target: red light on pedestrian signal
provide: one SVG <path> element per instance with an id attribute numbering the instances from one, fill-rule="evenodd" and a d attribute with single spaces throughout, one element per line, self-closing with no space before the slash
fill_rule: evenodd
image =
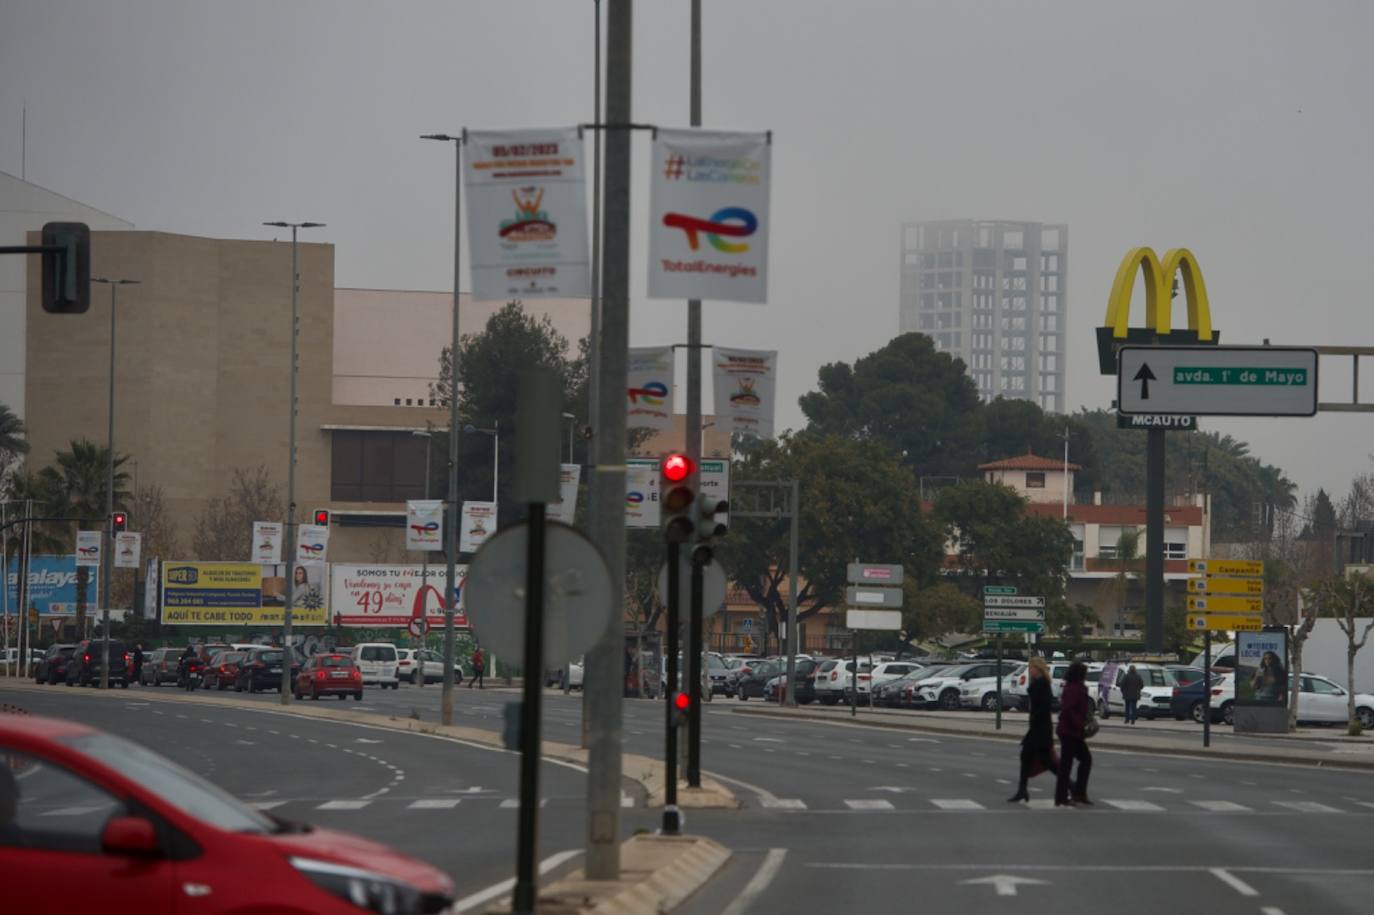
<path id="1" fill-rule="evenodd" d="M 316 510 L 314 513 L 314 525 L 328 527 L 330 523 L 330 514 L 329 510 Z"/>
<path id="2" fill-rule="evenodd" d="M 674 697 L 674 705 L 677 710 L 683 712 L 687 711 L 690 705 L 690 698 L 688 694 L 684 693 L 677 693 Z"/>
<path id="3" fill-rule="evenodd" d="M 684 455 L 679 453 L 666 455 L 662 460 L 661 469 L 662 476 L 670 482 L 679 482 L 683 480 L 692 472 L 693 466 L 692 461 Z"/>

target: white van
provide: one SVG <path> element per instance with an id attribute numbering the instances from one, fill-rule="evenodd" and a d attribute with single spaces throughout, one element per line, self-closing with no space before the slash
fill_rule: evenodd
<path id="1" fill-rule="evenodd" d="M 364 684 L 376 684 L 382 687 L 400 688 L 397 673 L 399 657 L 396 645 L 389 643 L 363 643 L 352 647 L 352 658 L 361 673 Z"/>

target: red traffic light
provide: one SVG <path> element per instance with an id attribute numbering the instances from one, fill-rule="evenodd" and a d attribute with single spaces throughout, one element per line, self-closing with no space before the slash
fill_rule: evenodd
<path id="1" fill-rule="evenodd" d="M 111 530 L 115 533 L 124 532 L 127 528 L 127 513 L 120 511 L 116 511 L 111 514 Z"/>
<path id="2" fill-rule="evenodd" d="M 314 512 L 314 525 L 328 527 L 330 523 L 330 511 L 321 509 Z"/>
<path id="3" fill-rule="evenodd" d="M 686 693 L 679 692 L 675 694 L 673 702 L 676 709 L 681 712 L 685 712 L 689 709 L 690 703 L 690 696 Z"/>
<path id="4" fill-rule="evenodd" d="M 671 482 L 679 482 L 687 478 L 694 471 L 693 462 L 685 455 L 678 453 L 673 453 L 664 457 L 661 463 L 661 472 L 663 477 Z"/>

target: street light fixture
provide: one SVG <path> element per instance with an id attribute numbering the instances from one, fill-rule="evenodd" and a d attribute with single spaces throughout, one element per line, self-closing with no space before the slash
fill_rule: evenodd
<path id="1" fill-rule="evenodd" d="M 140 284 L 140 280 L 102 277 L 90 279 L 92 283 L 108 284 L 111 294 L 109 381 L 108 391 L 107 463 L 106 486 L 106 539 L 101 552 L 102 568 L 102 582 L 101 596 L 103 600 L 101 631 L 103 641 L 102 648 L 102 660 L 101 687 L 109 689 L 109 612 L 113 543 L 114 533 L 111 520 L 113 513 L 114 461 L 113 433 L 114 429 L 114 393 L 116 309 L 116 291 L 119 286 Z"/>
<path id="2" fill-rule="evenodd" d="M 281 681 L 280 703 L 288 705 L 291 697 L 291 670 L 295 655 L 292 643 L 292 620 L 294 593 L 294 575 L 296 554 L 295 493 L 297 393 L 299 317 L 299 279 L 297 233 L 299 229 L 324 227 L 324 223 L 307 221 L 299 222 L 271 221 L 262 225 L 291 229 L 292 284 L 291 299 L 290 376 L 288 465 L 286 530 L 287 534 L 287 564 L 285 580 L 283 634 L 284 671 Z"/>
<path id="3" fill-rule="evenodd" d="M 568 463 L 573 463 L 574 459 L 574 434 L 576 422 L 576 417 L 573 413 L 563 412 L 561 415 L 563 419 L 568 421 Z"/>

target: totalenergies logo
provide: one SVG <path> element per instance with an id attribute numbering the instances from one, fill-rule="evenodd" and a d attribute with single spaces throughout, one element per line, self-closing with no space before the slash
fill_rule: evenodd
<path id="1" fill-rule="evenodd" d="M 745 243 L 732 244 L 724 240 L 722 236 L 734 238 L 748 237 L 757 230 L 758 221 L 754 213 L 741 207 L 727 207 L 716 211 L 708 220 L 685 214 L 669 212 L 663 216 L 664 226 L 683 230 L 686 234 L 689 247 L 693 252 L 699 249 L 699 234 L 704 234 L 709 244 L 719 252 L 734 254 L 742 253 L 749 250 L 749 245 Z"/>
<path id="2" fill-rule="evenodd" d="M 638 491 L 628 491 L 626 498 L 627 507 L 636 508 L 640 507 L 645 500 L 644 494 Z"/>
<path id="3" fill-rule="evenodd" d="M 310 556 L 319 556 L 323 554 L 326 546 L 322 543 L 301 543 L 299 546 L 300 551 Z"/>
<path id="4" fill-rule="evenodd" d="M 411 529 L 415 532 L 417 536 L 424 536 L 433 533 L 439 529 L 440 525 L 438 522 L 432 521 L 424 524 L 414 524 L 410 525 Z"/>
<path id="5" fill-rule="evenodd" d="M 80 556 L 88 558 L 94 557 L 99 555 L 99 547 L 78 547 L 77 552 Z"/>
<path id="6" fill-rule="evenodd" d="M 661 382 L 654 381 L 646 384 L 642 387 L 636 388 L 627 388 L 627 394 L 631 403 L 637 404 L 642 403 L 648 406 L 662 406 L 668 393 L 668 387 Z"/>

